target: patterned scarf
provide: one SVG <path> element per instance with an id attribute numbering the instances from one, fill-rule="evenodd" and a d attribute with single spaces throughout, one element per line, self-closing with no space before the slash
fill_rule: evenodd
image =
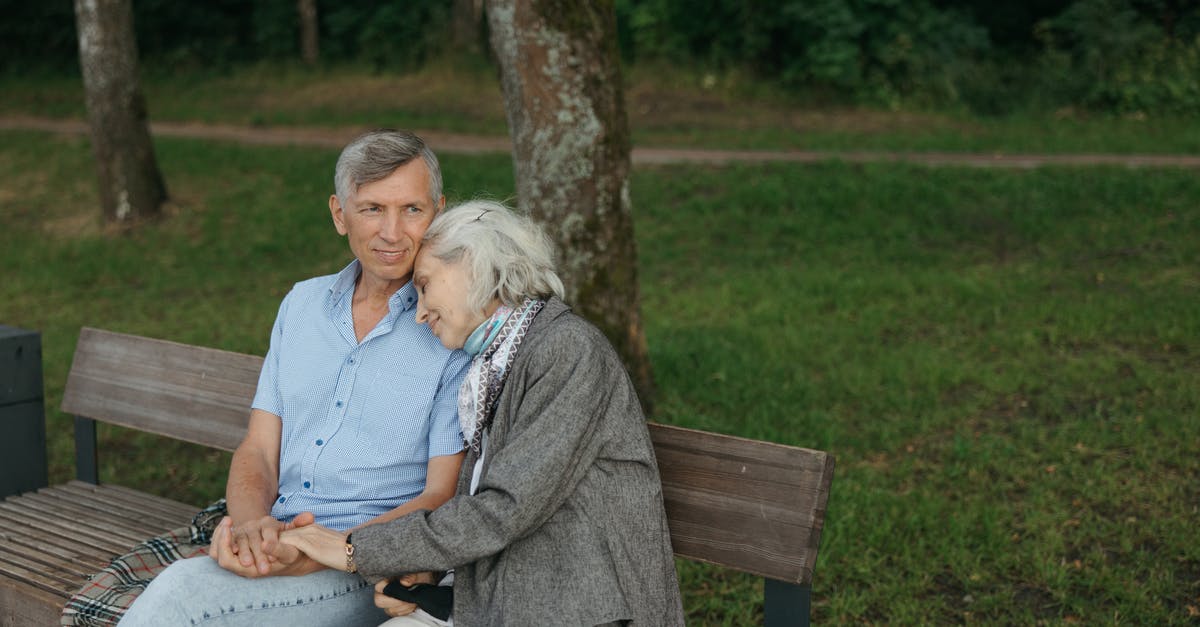
<path id="1" fill-rule="evenodd" d="M 472 361 L 460 389 L 458 399 L 458 412 L 465 445 L 477 454 L 481 451 L 482 432 L 490 426 L 495 413 L 495 408 L 506 378 L 523 338 L 537 313 L 544 307 L 546 301 L 526 299 L 522 305 L 512 310 L 502 307 L 484 324 L 504 322 L 499 334 Z"/>

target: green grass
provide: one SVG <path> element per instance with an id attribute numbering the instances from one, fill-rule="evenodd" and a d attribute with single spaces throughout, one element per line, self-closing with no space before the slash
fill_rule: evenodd
<path id="1" fill-rule="evenodd" d="M 999 117 L 978 117 L 955 111 L 883 110 L 815 106 L 767 86 L 726 78 L 705 89 L 702 75 L 665 68 L 633 67 L 627 70 L 626 105 L 635 145 L 704 148 L 846 150 L 951 151 L 994 153 L 1069 153 L 1092 152 L 1169 154 L 1200 154 L 1200 138 L 1193 119 L 1181 117 L 1096 115 L 1074 110 L 1027 112 Z M 152 67 L 144 71 L 142 81 L 152 120 L 270 126 L 386 126 L 503 136 L 507 134 L 503 100 L 495 69 L 445 61 L 407 74 L 384 74 L 353 65 L 310 70 L 288 65 L 263 64 L 204 74 Z M 27 115 L 83 119 L 84 113 L 81 80 L 74 76 L 0 76 L 0 116 Z"/>
<path id="2" fill-rule="evenodd" d="M 657 421 L 827 450 L 838 460 L 813 590 L 816 623 L 1181 624 L 1195 621 L 1200 603 L 1200 463 L 1195 452 L 1200 432 L 1200 179 L 1189 171 L 1088 168 L 1018 172 L 824 164 L 637 170 L 633 182 L 646 331 L 659 390 Z M 294 281 L 340 268 L 350 254 L 330 227 L 326 206 L 333 150 L 248 147 L 183 140 L 160 140 L 158 151 L 174 200 L 167 219 L 126 236 L 100 229 L 87 142 L 31 133 L 0 133 L 0 322 L 43 332 L 52 481 L 71 475 L 70 420 L 57 409 L 78 328 L 87 325 L 261 354 L 280 298 Z M 199 504 L 221 493 L 228 456 L 115 429 L 101 429 L 104 477 Z M 693 625 L 760 623 L 761 579 L 681 562 L 685 602 Z M 446 156 L 447 187 L 453 197 L 512 195 L 510 159 Z"/>

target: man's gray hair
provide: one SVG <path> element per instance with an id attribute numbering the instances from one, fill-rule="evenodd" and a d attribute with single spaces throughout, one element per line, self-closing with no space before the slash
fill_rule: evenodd
<path id="1" fill-rule="evenodd" d="M 421 252 L 431 254 L 446 264 L 466 263 L 470 282 L 467 305 L 476 311 L 484 311 L 493 298 L 510 307 L 520 306 L 526 298 L 545 299 L 553 295 L 563 298 L 564 288 L 554 266 L 554 246 L 541 227 L 525 216 L 517 214 L 501 203 L 485 200 L 473 200 L 444 211 L 433 220 L 422 239 Z"/>
<path id="2" fill-rule="evenodd" d="M 344 148 L 337 162 L 335 170 L 335 192 L 339 202 L 345 205 L 360 186 L 384 179 L 400 167 L 419 157 L 424 161 L 429 173 L 429 188 L 431 201 L 436 209 L 442 196 L 442 177 L 437 157 L 418 136 L 410 132 L 391 129 L 376 129 L 360 135 Z"/>

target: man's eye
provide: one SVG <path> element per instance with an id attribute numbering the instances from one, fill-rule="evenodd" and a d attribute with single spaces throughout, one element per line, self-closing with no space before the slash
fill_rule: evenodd
<path id="1" fill-rule="evenodd" d="M 419 207 L 414 205 L 415 206 L 409 206 L 406 210 L 410 213 L 419 213 L 423 210 Z"/>

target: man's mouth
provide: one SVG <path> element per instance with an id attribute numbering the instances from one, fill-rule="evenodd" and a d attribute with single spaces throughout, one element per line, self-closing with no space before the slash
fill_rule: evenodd
<path id="1" fill-rule="evenodd" d="M 407 250 L 396 250 L 398 251 L 375 249 L 375 253 L 382 261 L 389 263 L 394 263 L 401 260 L 407 256 Z"/>

